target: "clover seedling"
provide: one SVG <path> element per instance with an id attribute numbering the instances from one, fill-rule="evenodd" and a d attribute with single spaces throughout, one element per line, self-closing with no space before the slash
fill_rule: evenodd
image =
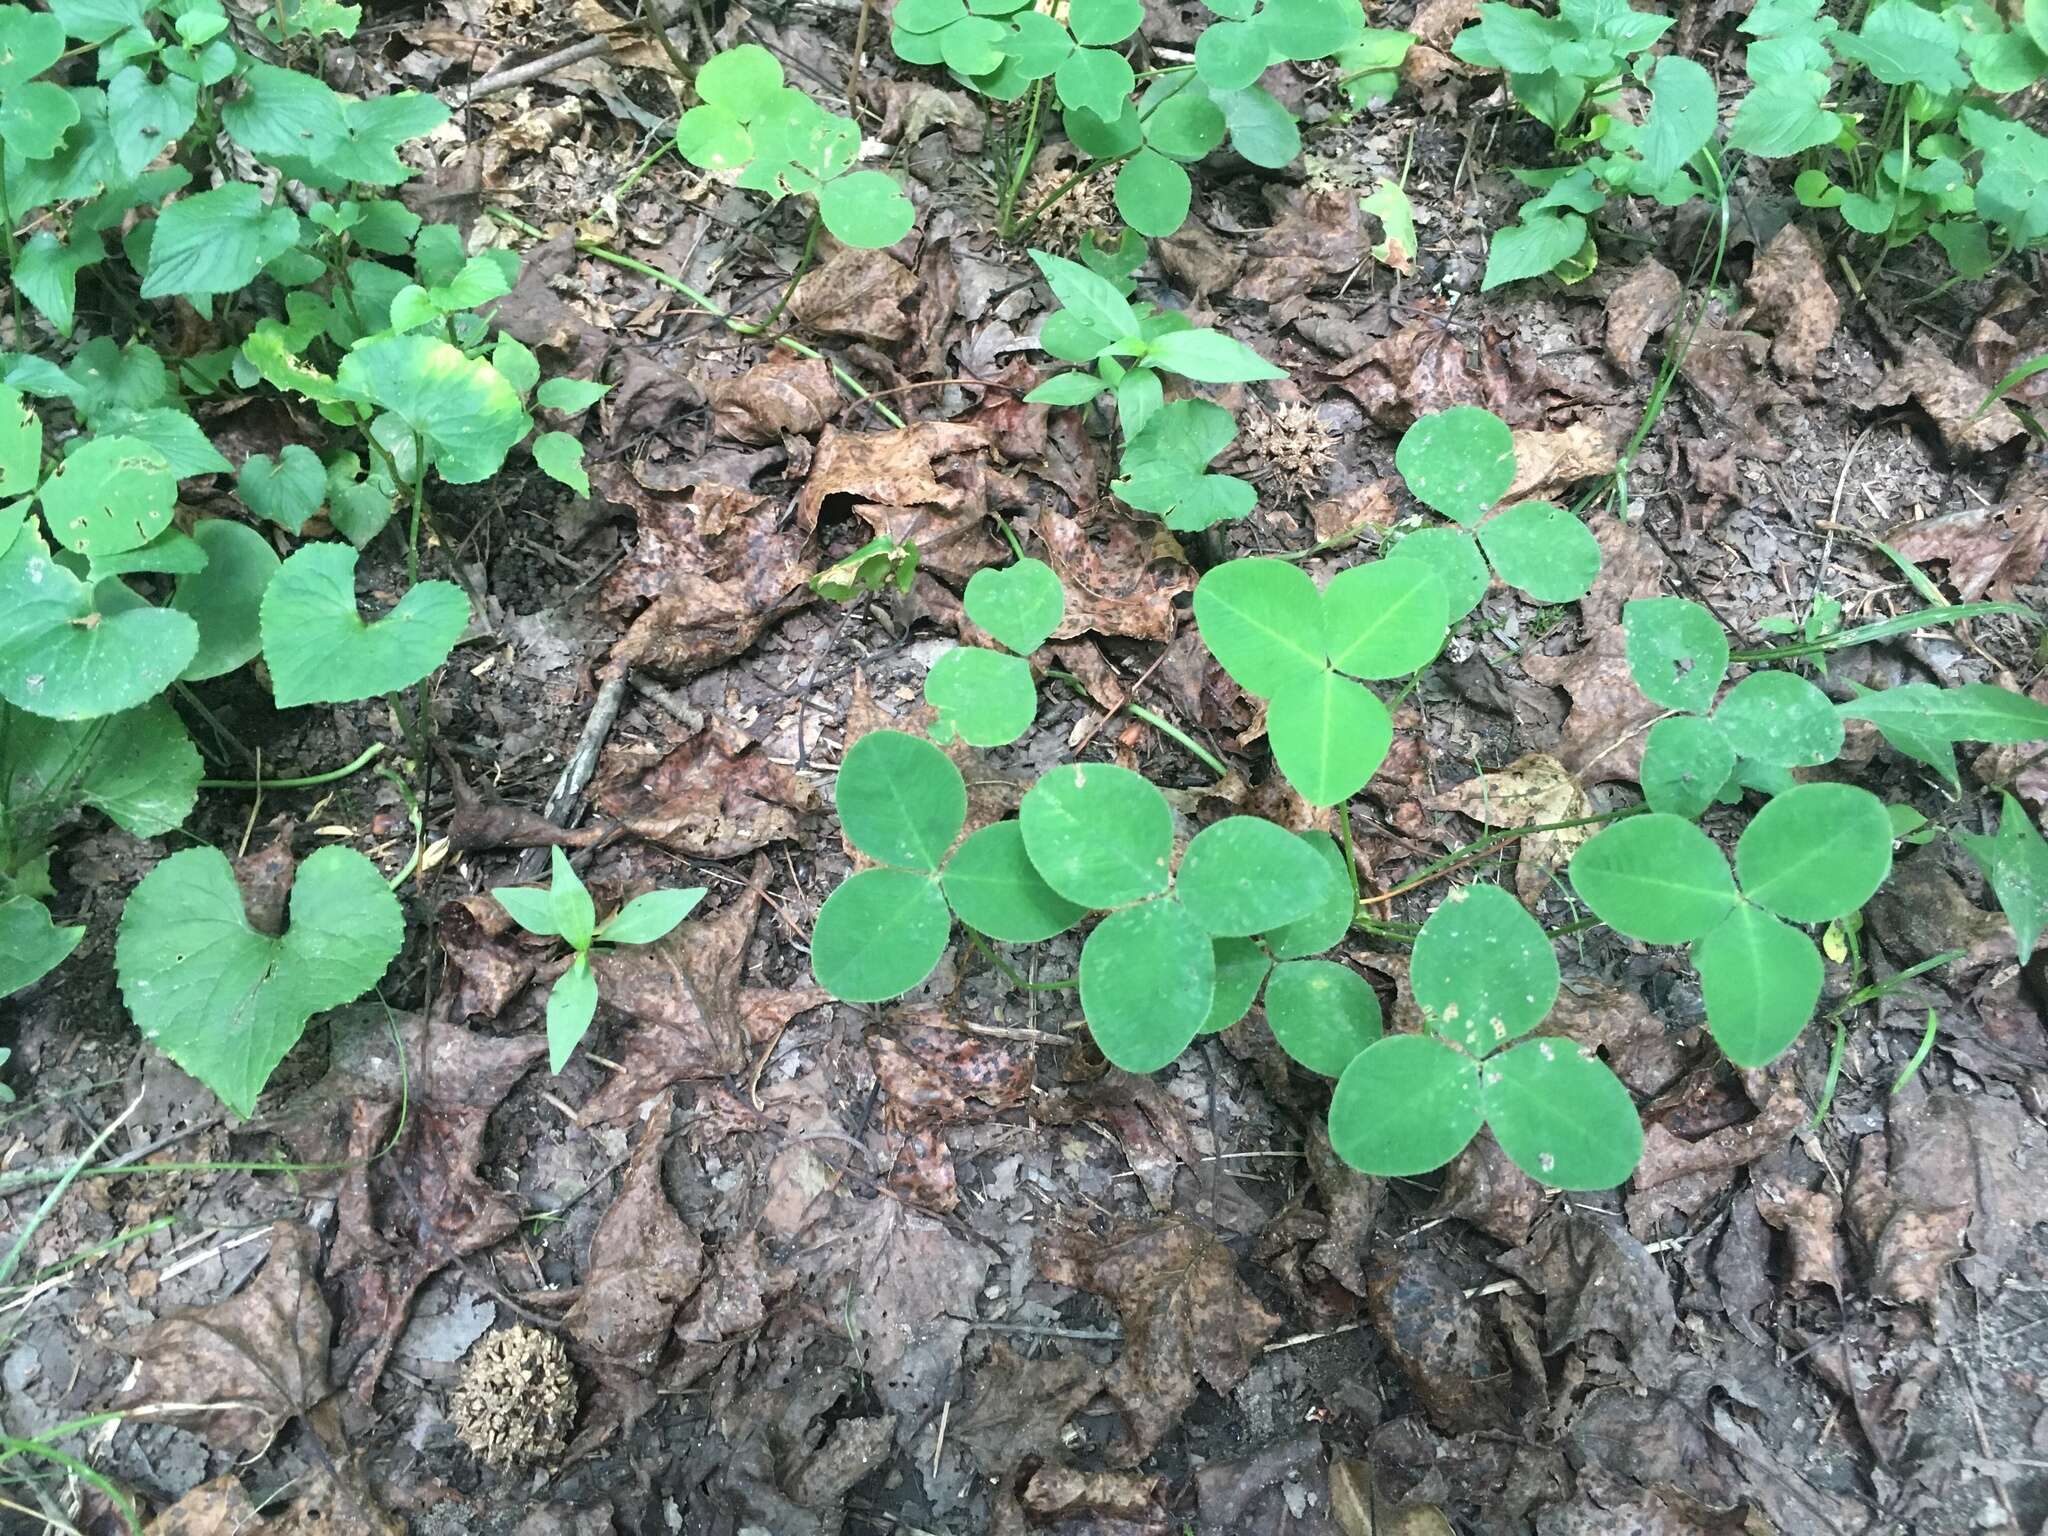
<path id="1" fill-rule="evenodd" d="M 352 849 L 326 846 L 299 863 L 289 899 L 289 924 L 281 938 L 251 928 L 229 860 L 215 848 L 188 848 L 159 862 L 129 896 L 116 944 L 116 968 L 123 997 L 145 1039 L 214 1091 L 237 1115 L 248 1116 L 274 1068 L 298 1041 L 312 1016 L 354 1000 L 373 987 L 401 946 L 404 926 L 400 907 L 375 865 Z"/>
<path id="2" fill-rule="evenodd" d="M 593 1022 L 599 992 L 589 960 L 596 945 L 649 945 L 667 936 L 694 910 L 707 892 L 704 888 L 651 891 L 634 898 L 602 924 L 596 923 L 594 901 L 558 846 L 551 850 L 551 885 L 545 889 L 530 887 L 494 888 L 491 894 L 522 929 L 539 936 L 563 938 L 574 954 L 570 968 L 559 977 L 551 990 L 545 1013 L 551 1072 L 560 1073 Z"/>
<path id="3" fill-rule="evenodd" d="M 844 756 L 835 787 L 835 801 L 847 841 L 880 866 L 855 873 L 832 892 L 818 912 L 811 940 L 812 971 L 819 985 L 842 1001 L 876 1002 L 902 995 L 925 981 L 945 951 L 954 914 L 979 934 L 1004 942 L 1030 943 L 1064 932 L 1086 913 L 1050 889 L 1025 855 L 1019 826 L 1014 820 L 985 827 L 953 849 L 967 818 L 966 788 L 957 768 L 935 745 L 904 733 L 882 729 L 859 738 Z"/>
<path id="4" fill-rule="evenodd" d="M 1006 569 L 981 569 L 970 579 L 963 598 L 966 615 L 1013 654 L 966 645 L 956 647 L 937 658 L 927 677 L 924 696 L 940 714 L 932 730 L 935 739 L 945 743 L 957 736 L 978 747 L 1004 746 L 1024 735 L 1036 713 L 1036 692 L 1029 664 L 1023 659 L 1046 641 L 1064 618 L 1064 589 L 1052 567 L 1036 559 L 1022 558 Z"/>
<path id="5" fill-rule="evenodd" d="M 1607 1189 L 1628 1176 L 1642 1154 L 1643 1133 L 1627 1089 L 1590 1049 L 1564 1039 L 1539 1036 L 1510 1045 L 1539 1026 L 1557 997 L 1561 978 L 1550 941 L 1536 922 L 1507 892 L 1482 884 L 1458 889 L 1432 913 L 1415 941 L 1410 986 L 1425 1019 L 1425 1033 L 1387 1036 L 1365 1047 L 1344 1067 L 1329 1112 L 1332 1148 L 1350 1165 L 1372 1175 L 1403 1176 L 1427 1172 L 1449 1162 L 1485 1124 L 1513 1162 L 1538 1182 L 1564 1189 Z"/>
<path id="6" fill-rule="evenodd" d="M 1197 586 L 1193 605 L 1201 637 L 1221 666 L 1247 691 L 1268 701 L 1267 732 L 1277 765 L 1304 800 L 1321 807 L 1347 800 L 1371 778 L 1392 744 L 1392 723 L 1384 704 L 1357 680 L 1406 677 L 1435 659 L 1447 635 L 1448 597 L 1433 568 L 1416 560 L 1375 560 L 1340 573 L 1320 593 L 1310 577 L 1293 564 L 1271 559 L 1240 559 L 1213 568 Z"/>
<path id="7" fill-rule="evenodd" d="M 1769 800 L 1738 839 L 1734 874 L 1714 841 L 1683 816 L 1660 812 L 1629 818 L 1603 830 L 1581 847 L 1569 866 L 1573 888 L 1599 918 L 1617 931 L 1647 943 L 1688 945 L 1701 982 L 1710 1030 L 1727 1058 L 1744 1068 L 1765 1066 L 1790 1046 L 1813 1013 L 1824 980 L 1820 951 L 1793 924 L 1820 924 L 1846 917 L 1864 904 L 1889 875 L 1892 859 L 1892 818 L 1881 800 L 1866 790 L 1831 782 L 1792 786 Z"/>
<path id="8" fill-rule="evenodd" d="M 1549 502 L 1525 502 L 1494 510 L 1514 484 L 1517 466 L 1512 431 L 1495 415 L 1478 407 L 1460 406 L 1420 417 L 1403 436 L 1396 448 L 1396 465 L 1415 498 L 1473 533 L 1416 545 L 1413 535 L 1393 547 L 1392 555 L 1431 562 L 1448 588 L 1468 594 L 1475 552 L 1464 546 L 1473 538 L 1501 579 L 1540 604 L 1576 601 L 1590 591 L 1602 565 L 1599 543 L 1576 517 Z M 1451 621 L 1462 618 L 1478 600 L 1475 594 L 1471 605 L 1453 609 Z"/>
<path id="9" fill-rule="evenodd" d="M 696 88 L 702 104 L 685 112 L 675 136 L 680 153 L 692 164 L 776 199 L 791 193 L 814 195 L 824 227 L 846 245 L 873 249 L 892 245 L 910 231 L 915 210 L 896 182 L 883 172 L 852 170 L 860 148 L 860 130 L 851 119 L 828 113 L 801 91 L 787 85 L 780 62 L 764 48 L 749 43 L 712 56 L 697 73 Z"/>

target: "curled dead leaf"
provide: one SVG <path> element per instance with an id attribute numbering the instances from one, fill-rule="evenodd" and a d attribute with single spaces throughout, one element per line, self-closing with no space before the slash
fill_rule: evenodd
<path id="1" fill-rule="evenodd" d="M 1611 473 L 1619 462 L 1619 442 L 1608 421 L 1590 418 L 1577 421 L 1559 430 L 1518 430 L 1512 433 L 1517 474 L 1503 501 L 1509 502 L 1527 499 L 1556 499 L 1563 490 L 1578 483 Z"/>
<path id="2" fill-rule="evenodd" d="M 600 1219 L 590 1243 L 588 1260 L 577 1301 L 564 1320 L 568 1332 L 585 1350 L 607 1365 L 643 1372 L 652 1365 L 667 1338 L 678 1308 L 696 1287 L 703 1270 L 703 1245 L 675 1212 L 662 1186 L 661 1162 L 672 1120 L 672 1107 L 665 1101 L 648 1121 L 628 1167 L 618 1197 Z"/>
<path id="3" fill-rule="evenodd" d="M 2025 433 L 2025 426 L 2003 402 L 1993 402 L 1980 416 L 1979 411 L 1991 389 L 1988 383 L 1951 360 L 1939 340 L 1931 333 L 1922 331 L 1907 344 L 1901 358 L 1886 374 L 1883 397 L 1891 402 L 1910 397 L 1929 415 L 1951 457 L 1970 457 L 1992 452 Z"/>
<path id="4" fill-rule="evenodd" d="M 1578 819 L 1592 814 L 1585 790 L 1554 756 L 1529 752 L 1503 768 L 1480 774 L 1425 803 L 1430 809 L 1457 812 L 1485 826 L 1506 829 Z M 1533 834 L 1521 840 L 1516 875 L 1516 893 L 1525 903 L 1539 901 L 1552 877 L 1597 828 L 1583 827 Z"/>
<path id="5" fill-rule="evenodd" d="M 1606 358 L 1618 368 L 1630 373 L 1638 366 L 1650 338 L 1662 332 L 1677 317 L 1683 298 L 1683 288 L 1677 276 L 1653 257 L 1640 263 L 1606 298 L 1605 345 Z"/>
<path id="6" fill-rule="evenodd" d="M 810 437 L 837 414 L 841 399 L 827 363 L 819 358 L 802 357 L 779 350 L 740 375 L 714 383 L 710 391 L 714 432 L 746 444 L 768 444 L 787 436 Z"/>
<path id="7" fill-rule="evenodd" d="M 797 836 L 801 817 L 816 807 L 816 791 L 792 770 L 774 761 L 758 743 L 725 721 L 712 716 L 704 728 L 670 751 L 629 746 L 610 753 L 594 797 L 599 807 L 635 835 L 683 856 L 719 859 L 732 858 Z"/>
<path id="8" fill-rule="evenodd" d="M 790 302 L 790 311 L 805 325 L 829 335 L 849 336 L 880 343 L 900 341 L 910 334 L 910 319 L 903 306 L 918 289 L 916 274 L 886 251 L 843 248 L 798 281 Z"/>

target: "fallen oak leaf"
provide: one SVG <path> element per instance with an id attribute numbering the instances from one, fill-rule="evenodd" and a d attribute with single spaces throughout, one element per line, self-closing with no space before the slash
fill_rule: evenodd
<path id="1" fill-rule="evenodd" d="M 775 761 L 751 737 L 713 715 L 704 727 L 673 749 L 620 748 L 609 755 L 594 797 L 599 808 L 634 835 L 685 857 L 725 859 L 756 851 L 769 843 L 796 839 L 800 817 L 816 808 L 816 793 L 806 781 Z"/>
<path id="2" fill-rule="evenodd" d="M 313 1275 L 321 1243 L 308 1227 L 281 1221 L 272 1228 L 269 1257 L 254 1281 L 224 1302 L 172 1312 L 115 1345 L 136 1361 L 135 1373 L 113 1406 L 132 1415 L 189 1424 L 211 1445 L 245 1460 L 263 1454 L 286 1419 L 306 1412 L 330 1391 L 328 1337 L 333 1322 Z"/>
<path id="3" fill-rule="evenodd" d="M 1150 1455 L 1195 1397 L 1198 1378 L 1226 1395 L 1243 1380 L 1260 1348 L 1281 1323 L 1263 1306 L 1238 1277 L 1236 1256 L 1210 1232 L 1178 1219 L 1151 1226 L 1119 1225 L 1101 1240 L 1080 1229 L 1062 1226 L 1040 1235 L 1033 1243 L 1034 1260 L 1047 1280 L 1100 1294 L 1116 1309 L 1123 1328 L 1124 1348 L 1102 1384 L 1124 1415 L 1126 1434 L 1107 1454 L 1113 1466 L 1132 1466 Z"/>

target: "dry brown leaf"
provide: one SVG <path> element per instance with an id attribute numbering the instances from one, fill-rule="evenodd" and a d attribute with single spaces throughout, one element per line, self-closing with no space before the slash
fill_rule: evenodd
<path id="1" fill-rule="evenodd" d="M 1911 562 L 1943 561 L 1960 600 L 1968 603 L 1988 594 L 2000 600 L 2013 601 L 2018 586 L 2035 581 L 2048 554 L 2048 486 L 2038 493 L 2022 496 L 1991 507 L 1982 507 L 1897 526 L 1885 534 L 1886 541 Z"/>
<path id="2" fill-rule="evenodd" d="M 1631 271 L 1628 277 L 1608 295 L 1606 302 L 1605 355 L 1617 368 L 1633 373 L 1651 337 L 1662 332 L 1677 317 L 1683 298 L 1683 288 L 1677 276 L 1655 258 L 1648 258 Z"/>
<path id="3" fill-rule="evenodd" d="M 1164 1478 L 1125 1470 L 1082 1471 L 1056 1462 L 1038 1467 L 1026 1482 L 1022 1496 L 1024 1506 L 1038 1522 L 1062 1522 L 1086 1518 L 1092 1526 L 1100 1522 L 1112 1529 L 1166 1530 L 1167 1501 Z"/>
<path id="4" fill-rule="evenodd" d="M 1566 487 L 1613 472 L 1618 463 L 1619 444 L 1607 421 L 1587 417 L 1558 430 L 1518 430 L 1512 433 L 1516 466 L 1515 480 L 1502 500 L 1508 503 L 1529 499 L 1555 499 Z"/>
<path id="5" fill-rule="evenodd" d="M 714 432 L 746 444 L 772 444 L 787 436 L 808 437 L 818 433 L 838 412 L 841 398 L 827 363 L 822 359 L 799 356 L 778 350 L 742 374 L 715 382 L 710 391 Z"/>
<path id="6" fill-rule="evenodd" d="M 177 1310 L 116 1344 L 136 1361 L 135 1375 L 113 1405 L 138 1417 L 188 1424 L 211 1445 L 245 1460 L 262 1454 L 286 1420 L 309 1409 L 328 1394 L 328 1342 L 332 1319 L 314 1276 L 321 1243 L 309 1228 L 280 1221 L 271 1230 L 269 1257 L 259 1275 L 237 1295 L 212 1305 Z"/>
<path id="7" fill-rule="evenodd" d="M 1068 1421 L 1101 1391 L 1102 1372 L 1082 1355 L 1021 1357 L 1000 1341 L 992 1345 L 988 1362 L 973 1374 L 974 1398 L 964 1414 L 954 1416 L 954 1432 L 986 1476 L 1003 1481 L 1028 1459 L 1053 1459 L 1065 1452 L 1062 1431 Z"/>
<path id="8" fill-rule="evenodd" d="M 1767 1173 L 1760 1169 L 1755 1182 L 1756 1211 L 1768 1225 L 1786 1234 L 1791 1262 L 1787 1282 L 1797 1290 L 1828 1289 L 1838 1300 L 1843 1295 L 1838 1227 L 1842 1214 L 1842 1199 L 1831 1191 L 1800 1188 L 1789 1183 L 1780 1170 Z"/>
<path id="9" fill-rule="evenodd" d="M 674 1083 L 727 1076 L 746 1064 L 752 1039 L 769 1037 L 792 1017 L 826 1000 L 816 988 L 750 988 L 742 984 L 746 952 L 763 900 L 764 862 L 757 855 L 746 890 L 718 912 L 686 924 L 656 944 L 618 948 L 593 960 L 602 1001 L 636 1021 L 618 1045 L 620 1067 L 581 1108 L 577 1121 L 584 1125 L 622 1118 Z"/>
<path id="10" fill-rule="evenodd" d="M 563 1322 L 572 1337 L 603 1364 L 642 1373 L 651 1367 L 666 1340 L 680 1304 L 695 1290 L 703 1270 L 704 1251 L 698 1237 L 679 1219 L 662 1186 L 661 1162 L 672 1120 L 672 1106 L 664 1100 L 643 1129 L 618 1196 L 600 1220 L 592 1236 L 580 1293 Z"/>
<path id="11" fill-rule="evenodd" d="M 628 68 L 654 70 L 674 78 L 675 70 L 667 51 L 647 35 L 645 28 L 616 15 L 597 0 L 571 0 L 571 18 L 580 35 L 606 37 L 612 59 Z"/>
<path id="12" fill-rule="evenodd" d="M 1271 226 L 1255 235 L 1246 254 L 1246 276 L 1232 289 L 1235 296 L 1270 304 L 1301 297 L 1323 281 L 1352 271 L 1367 255 L 1372 240 L 1355 192 L 1268 184 L 1265 193 L 1275 215 Z"/>
<path id="13" fill-rule="evenodd" d="M 1542 1219 L 1528 1245 L 1495 1261 L 1544 1299 L 1545 1354 L 1553 1354 L 1599 1333 L 1619 1342 L 1623 1355 L 1647 1380 L 1669 1353 L 1678 1322 L 1669 1283 L 1657 1261 L 1639 1241 L 1605 1215 L 1578 1213 L 1566 1204 Z"/>
<path id="14" fill-rule="evenodd" d="M 1245 270 L 1246 258 L 1241 245 L 1221 239 L 1209 225 L 1192 214 L 1176 233 L 1158 241 L 1155 246 L 1161 265 L 1180 288 L 1187 290 L 1197 305 L 1202 303 L 1212 294 L 1230 291 Z"/>
<path id="15" fill-rule="evenodd" d="M 496 1018 L 534 976 L 535 958 L 517 940 L 517 929 L 495 899 L 481 892 L 442 904 L 434 935 L 460 982 L 453 1006 L 456 1016 Z"/>
<path id="16" fill-rule="evenodd" d="M 1906 345 L 1902 358 L 1886 373 L 1885 398 L 1895 401 L 1909 396 L 1917 401 L 1935 425 L 1949 454 L 1964 457 L 1989 453 L 2026 432 L 2022 421 L 2002 402 L 1993 402 L 1981 416 L 1977 413 L 1990 391 L 1988 383 L 1950 359 L 1937 336 L 1923 330 Z"/>
<path id="17" fill-rule="evenodd" d="M 704 728 L 670 751 L 627 746 L 609 753 L 594 797 L 599 808 L 635 835 L 683 856 L 717 859 L 731 858 L 798 836 L 800 817 L 816 807 L 816 792 L 802 777 L 776 762 L 750 737 L 714 715 Z"/>
<path id="18" fill-rule="evenodd" d="M 263 1520 L 235 1474 L 229 1473 L 192 1488 L 158 1514 L 144 1529 L 144 1536 L 246 1536 L 263 1531 Z"/>
<path id="19" fill-rule="evenodd" d="M 1470 348 L 1466 327 L 1453 328 L 1442 315 L 1425 314 L 1331 371 L 1377 425 L 1394 432 L 1403 431 L 1420 416 L 1456 405 L 1481 405 L 1514 424 L 1540 412 L 1540 402 L 1519 397 L 1490 333 L 1483 334 L 1476 349 Z"/>
<path id="20" fill-rule="evenodd" d="M 963 154 L 974 154 L 982 148 L 985 131 L 985 115 L 964 92 L 948 92 L 921 81 L 883 79 L 864 82 L 864 93 L 870 98 L 881 95 L 884 115 L 876 136 L 886 144 L 913 144 L 934 127 L 945 127 L 949 147 Z"/>
<path id="21" fill-rule="evenodd" d="M 1398 1249 L 1386 1252 L 1372 1275 L 1367 1298 L 1367 1312 L 1393 1363 L 1415 1392 L 1430 1420 L 1450 1434 L 1497 1431 L 1509 1423 L 1507 1362 L 1493 1327 L 1465 1296 L 1461 1287 L 1431 1251 Z"/>
<path id="22" fill-rule="evenodd" d="M 790 312 L 806 326 L 830 335 L 847 336 L 879 343 L 898 342 L 910 334 L 910 319 L 903 306 L 917 290 L 917 275 L 886 251 L 844 248 L 799 280 L 790 302 Z"/>
<path id="23" fill-rule="evenodd" d="M 975 423 L 920 422 L 903 429 L 877 433 L 854 433 L 828 428 L 820 440 L 810 474 L 797 504 L 797 523 L 805 533 L 814 533 L 829 500 L 851 498 L 851 509 L 881 535 L 917 542 L 922 567 L 957 583 L 1004 556 L 1005 549 L 984 526 L 985 501 L 970 470 L 989 446 L 988 428 Z"/>
<path id="24" fill-rule="evenodd" d="M 1742 457 L 1775 462 L 1787 457 L 1786 443 L 1768 426 L 1760 411 L 1791 403 L 1794 398 L 1762 371 L 1772 344 L 1756 332 L 1702 326 L 1684 353 L 1679 373 L 1724 423 L 1727 434 Z"/>
<path id="25" fill-rule="evenodd" d="M 1091 524 L 1048 511 L 1040 516 L 1037 527 L 1047 546 L 1047 559 L 1061 579 L 1066 592 L 1066 612 L 1055 638 L 1070 639 L 1091 633 L 1168 643 L 1180 625 L 1176 599 L 1194 590 L 1195 574 L 1175 545 L 1170 553 L 1142 536 L 1136 527 L 1120 518 L 1104 517 Z"/>
<path id="26" fill-rule="evenodd" d="M 1738 322 L 1756 325 L 1773 336 L 1769 356 L 1782 375 L 1796 378 L 1812 377 L 1822 352 L 1831 343 L 1839 321 L 1841 304 L 1828 279 L 1821 250 L 1809 232 L 1799 224 L 1786 224 L 1759 255 L 1745 287 L 1751 305 Z"/>
<path id="27" fill-rule="evenodd" d="M 1573 703 L 1553 755 L 1585 787 L 1637 775 L 1647 726 L 1663 712 L 1639 693 L 1629 669 L 1619 614 L 1629 600 L 1656 595 L 1661 588 L 1662 556 L 1636 523 L 1604 518 L 1594 529 L 1603 549 L 1603 567 L 1595 586 L 1582 601 L 1586 640 L 1579 650 L 1559 658 L 1528 651 L 1523 658 L 1523 669 L 1533 680 L 1568 691 Z"/>
<path id="28" fill-rule="evenodd" d="M 1236 1257 L 1211 1232 L 1177 1219 L 1152 1226 L 1120 1225 L 1100 1240 L 1083 1230 L 1061 1226 L 1039 1236 L 1032 1248 L 1038 1267 L 1047 1280 L 1100 1294 L 1115 1307 L 1123 1327 L 1123 1350 L 1102 1385 L 1124 1415 L 1127 1434 L 1108 1452 L 1112 1465 L 1133 1466 L 1152 1452 L 1195 1398 L 1198 1377 L 1226 1395 L 1236 1387 L 1281 1319 L 1266 1310 L 1238 1278 Z"/>
<path id="29" fill-rule="evenodd" d="M 1458 812 L 1484 826 L 1506 829 L 1589 817 L 1591 810 L 1585 791 L 1556 758 L 1540 753 L 1528 753 L 1503 768 L 1476 776 L 1425 803 L 1429 809 Z M 1529 835 L 1520 841 L 1515 890 L 1522 901 L 1533 904 L 1542 898 L 1553 873 L 1564 865 L 1597 828 L 1583 827 Z"/>
<path id="30" fill-rule="evenodd" d="M 874 1062 L 875 1079 L 885 1099 L 883 1114 L 888 1123 L 902 1127 L 983 1119 L 1021 1103 L 1030 1092 L 1036 1075 L 1032 1049 L 945 1026 L 943 1009 L 897 1009 L 886 1024 L 869 1030 L 865 1039 Z"/>

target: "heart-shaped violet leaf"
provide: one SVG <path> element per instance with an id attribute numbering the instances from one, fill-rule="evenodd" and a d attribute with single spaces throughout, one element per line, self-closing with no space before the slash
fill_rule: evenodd
<path id="1" fill-rule="evenodd" d="M 355 593 L 356 550 L 341 544 L 323 543 L 304 546 L 283 562 L 264 593 L 260 613 L 262 647 L 279 707 L 318 702 L 346 702 L 395 692 L 420 681 L 444 662 L 469 621 L 470 605 L 461 589 L 445 581 L 423 581 L 409 590 L 387 616 L 367 624 L 358 612 Z"/>
<path id="2" fill-rule="evenodd" d="M 214 1091 L 236 1113 L 247 1118 L 271 1073 L 317 1013 L 352 1001 L 373 986 L 402 946 L 403 919 L 398 903 L 373 863 L 350 848 L 326 847 L 302 861 L 292 887 L 287 931 L 276 939 L 250 927 L 228 858 L 215 848 L 186 849 L 160 862 L 137 886 L 124 909 L 115 955 L 122 996 L 146 1039 Z"/>

